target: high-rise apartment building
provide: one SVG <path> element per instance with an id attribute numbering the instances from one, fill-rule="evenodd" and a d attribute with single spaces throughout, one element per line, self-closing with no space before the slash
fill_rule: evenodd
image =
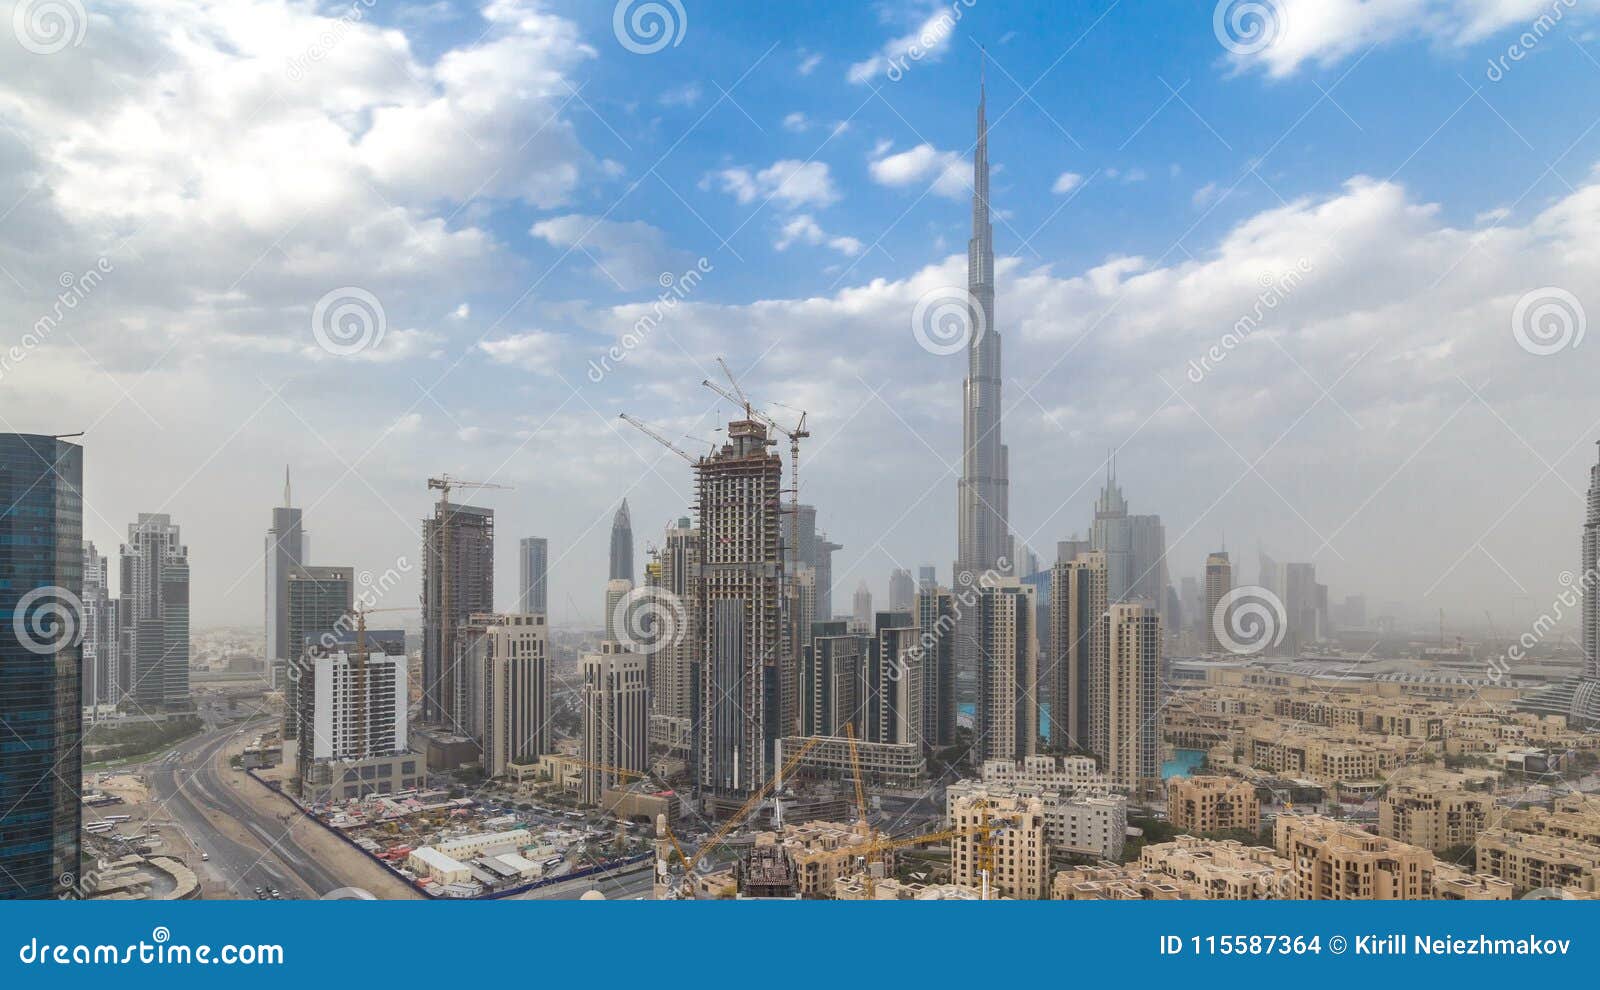
<path id="1" fill-rule="evenodd" d="M 1149 603 L 1126 602 L 1110 605 L 1108 617 L 1108 655 L 1104 719 L 1107 727 L 1104 752 L 1100 753 L 1103 771 L 1117 789 L 1140 796 L 1153 795 L 1159 787 L 1161 746 L 1159 674 L 1161 651 L 1161 633 L 1159 615 Z"/>
<path id="2" fill-rule="evenodd" d="M 782 622 L 785 591 L 781 529 L 781 458 L 769 449 L 766 426 L 751 419 L 730 422 L 724 446 L 696 462 L 696 508 L 701 548 L 697 633 L 700 638 L 699 780 L 702 788 L 721 794 L 743 794 L 758 790 L 768 777 L 768 762 L 779 718 L 781 657 L 787 645 Z"/>
<path id="3" fill-rule="evenodd" d="M 82 594 L 82 508 L 83 452 L 81 446 L 48 436 L 0 433 L 0 614 L 8 617 L 0 626 L 0 725 L 5 725 L 6 742 L 0 746 L 0 899 L 58 897 L 69 892 L 72 878 L 80 872 L 82 655 L 73 600 Z"/>
<path id="4" fill-rule="evenodd" d="M 651 659 L 653 711 L 656 715 L 688 723 L 696 717 L 695 676 L 698 669 L 696 647 L 699 642 L 694 623 L 699 613 L 696 605 L 701 558 L 701 535 L 686 516 L 667 528 L 657 562 L 656 578 L 676 627 L 666 631 L 666 638 L 658 641 Z"/>
<path id="5" fill-rule="evenodd" d="M 604 791 L 625 782 L 628 778 L 614 770 L 644 771 L 648 758 L 648 690 L 646 665 L 643 656 L 623 650 L 619 643 L 601 643 L 601 653 L 585 655 L 582 660 L 582 758 L 588 765 L 582 773 L 581 798 L 585 804 L 598 805 Z"/>
<path id="6" fill-rule="evenodd" d="M 817 509 L 813 505 L 800 504 L 785 512 L 783 519 L 786 567 L 791 565 L 808 566 L 814 570 L 817 604 L 815 612 L 818 622 L 833 618 L 832 593 L 832 555 L 844 545 L 831 542 L 825 534 L 818 531 L 816 524 Z"/>
<path id="7" fill-rule="evenodd" d="M 110 572 L 107 558 L 99 554 L 93 542 L 84 540 L 82 570 L 83 578 L 82 651 L 84 704 L 91 709 L 90 720 L 98 720 L 100 706 L 116 705 L 121 697 L 118 647 L 117 601 L 110 594 Z"/>
<path id="8" fill-rule="evenodd" d="M 299 656 L 302 644 L 293 640 L 288 631 L 286 585 L 290 569 L 308 562 L 308 558 L 301 509 L 292 507 L 289 475 L 287 466 L 285 470 L 283 505 L 272 508 L 271 523 L 266 535 L 264 551 L 266 659 L 272 686 L 283 690 L 287 664 Z"/>
<path id="9" fill-rule="evenodd" d="M 1225 653 L 1225 647 L 1217 633 L 1218 622 L 1227 623 L 1228 617 L 1219 615 L 1223 600 L 1233 589 L 1232 566 L 1226 551 L 1217 551 L 1207 556 L 1205 568 L 1205 608 L 1201 617 L 1202 631 L 1207 652 L 1211 654 Z"/>
<path id="10" fill-rule="evenodd" d="M 120 547 L 121 581 L 119 651 L 126 651 L 131 682 L 125 685 L 124 694 L 145 711 L 184 710 L 190 706 L 189 679 L 190 643 L 190 576 L 187 549 L 182 543 L 180 529 L 167 514 L 140 513 L 128 531 L 128 541 Z"/>
<path id="11" fill-rule="evenodd" d="M 403 651 L 395 655 L 384 651 L 393 633 L 369 633 L 365 650 L 348 640 L 332 651 L 318 647 L 297 666 L 298 672 L 301 736 L 297 744 L 297 769 L 302 798 L 311 801 L 390 793 L 417 788 L 426 784 L 423 756 L 408 751 L 407 659 Z"/>
<path id="12" fill-rule="evenodd" d="M 604 640 L 608 642 L 623 642 L 629 633 L 629 604 L 634 587 L 633 581 L 625 578 L 612 578 L 606 585 L 603 623 L 604 627 Z M 626 640 L 632 642 L 631 637 Z"/>
<path id="13" fill-rule="evenodd" d="M 916 601 L 918 632 L 918 647 L 922 652 L 921 664 L 923 675 L 923 739 L 928 746 L 945 747 L 955 744 L 957 717 L 955 644 L 956 636 L 955 597 L 947 590 L 940 588 L 931 580 L 918 591 Z"/>
<path id="14" fill-rule="evenodd" d="M 864 633 L 872 631 L 873 613 L 873 598 L 870 590 L 866 582 L 862 580 L 853 594 L 852 627 L 855 631 Z"/>
<path id="15" fill-rule="evenodd" d="M 912 611 L 913 601 L 916 586 L 908 569 L 898 568 L 891 573 L 889 584 L 889 607 L 891 611 L 902 612 Z"/>
<path id="16" fill-rule="evenodd" d="M 614 517 L 610 538 L 609 559 L 609 580 L 625 580 L 631 583 L 637 580 L 634 564 L 634 545 L 628 501 L 624 498 Z"/>
<path id="17" fill-rule="evenodd" d="M 871 637 L 850 631 L 844 621 L 816 622 L 810 643 L 803 648 L 800 684 L 800 736 L 843 736 L 846 724 L 861 726 L 865 718 L 866 680 L 872 646 Z"/>
<path id="18" fill-rule="evenodd" d="M 913 612 L 881 612 L 876 614 L 873 657 L 874 701 L 864 736 L 871 742 L 922 746 L 926 742 L 923 730 L 923 683 L 925 675 L 925 656 L 920 646 L 920 635 Z"/>
<path id="19" fill-rule="evenodd" d="M 974 758 L 1016 760 L 1036 753 L 1039 733 L 1038 664 L 1034 589 L 1011 576 L 985 582 L 980 588 L 975 605 L 982 674 L 977 712 Z"/>
<path id="20" fill-rule="evenodd" d="M 300 677 L 309 658 L 326 649 L 319 649 L 325 636 L 337 636 L 340 631 L 354 626 L 350 619 L 354 606 L 355 575 L 352 568 L 333 566 L 307 566 L 295 564 L 284 575 L 283 590 L 286 648 L 290 655 L 279 681 L 285 702 L 285 716 L 282 739 L 288 740 L 299 739 L 301 706 L 299 701 Z"/>
<path id="21" fill-rule="evenodd" d="M 1122 601 L 1129 593 L 1134 575 L 1132 527 L 1128 513 L 1128 504 L 1116 479 L 1114 459 L 1108 459 L 1107 477 L 1095 506 L 1095 514 L 1091 535 L 1092 548 L 1105 555 L 1108 601 Z"/>
<path id="22" fill-rule="evenodd" d="M 423 521 L 423 675 L 421 716 L 423 723 L 459 732 L 466 715 L 457 706 L 461 692 L 455 662 L 457 628 L 475 613 L 494 613 L 494 514 L 492 509 L 456 503 L 435 504 L 431 515 Z"/>
<path id="23" fill-rule="evenodd" d="M 549 721 L 551 683 L 547 620 L 543 613 L 498 615 L 486 623 L 473 648 L 482 652 L 481 662 L 473 666 L 482 671 L 481 710 L 476 720 L 481 729 L 482 765 L 486 777 L 504 776 L 511 764 L 528 764 L 552 750 Z"/>
<path id="24" fill-rule="evenodd" d="M 548 616 L 548 541 L 542 537 L 523 537 L 519 543 L 519 593 L 516 613 Z"/>
<path id="25" fill-rule="evenodd" d="M 1050 701 L 1050 747 L 1059 753 L 1096 747 L 1092 725 L 1094 717 L 1093 692 L 1098 678 L 1104 680 L 1108 645 L 1108 608 L 1106 556 L 1098 551 L 1084 551 L 1070 560 L 1058 561 L 1052 570 L 1051 589 L 1052 654 L 1041 679 Z"/>

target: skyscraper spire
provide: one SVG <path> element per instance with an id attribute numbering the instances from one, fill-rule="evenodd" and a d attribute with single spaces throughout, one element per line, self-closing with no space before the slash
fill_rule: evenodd
<path id="1" fill-rule="evenodd" d="M 292 506 L 290 480 L 290 467 L 286 463 L 285 470 L 284 499 L 284 507 L 288 508 Z"/>
<path id="2" fill-rule="evenodd" d="M 1001 339 L 995 320 L 994 256 L 990 204 L 990 175 L 985 84 L 980 66 L 980 96 L 977 107 L 972 206 L 972 233 L 968 253 L 969 367 L 964 385 L 963 470 L 958 489 L 958 555 L 954 578 L 966 585 L 991 571 L 1010 575 L 1014 570 L 1012 538 L 1008 520 L 1008 452 L 1002 438 Z M 976 674 L 979 654 L 974 630 L 966 629 L 957 638 L 957 664 L 964 671 Z"/>

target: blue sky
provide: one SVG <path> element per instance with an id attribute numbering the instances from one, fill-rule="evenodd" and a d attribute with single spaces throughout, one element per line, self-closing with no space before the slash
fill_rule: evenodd
<path id="1" fill-rule="evenodd" d="M 689 506 L 687 466 L 615 419 L 625 409 L 676 437 L 710 437 L 727 413 L 699 383 L 724 353 L 759 401 L 811 412 L 804 492 L 840 543 L 838 600 L 863 580 L 883 595 L 890 568 L 951 560 L 963 361 L 919 347 L 911 325 L 920 301 L 963 284 L 979 44 L 989 49 L 989 104 L 1015 529 L 1040 555 L 1087 524 L 1108 448 L 1134 509 L 1166 520 L 1175 582 L 1225 539 L 1251 578 L 1258 543 L 1280 560 L 1314 560 L 1336 598 L 1361 592 L 1416 616 L 1494 613 L 1504 627 L 1545 606 L 1572 565 L 1595 418 L 1591 354 L 1576 330 L 1600 269 L 1599 39 L 1591 5 L 1560 0 L 1288 0 L 1217 7 L 1207 3 L 681 3 L 664 5 L 678 41 L 650 54 L 629 50 L 613 23 L 641 3 L 469 0 L 420 4 L 86 0 L 64 39 L 16 27 L 18 3 L 0 3 L 0 114 L 0 303 L 24 356 L 0 367 L 6 428 L 52 433 L 87 427 L 88 533 L 108 553 L 137 511 L 170 511 L 184 527 L 203 580 L 195 611 L 201 622 L 253 622 L 260 609 L 259 542 L 288 461 L 320 561 L 383 571 L 415 548 L 430 473 L 501 481 L 502 588 L 514 594 L 514 537 L 551 538 L 557 621 L 598 623 L 611 509 L 626 494 L 642 544 Z M 704 275 L 599 382 L 587 370 L 700 258 Z M 330 350 L 314 328 L 350 298 L 376 300 L 382 332 Z M 22 336 L 99 262 L 107 273 L 39 340 Z M 1541 353 L 1519 344 L 1516 320 L 1568 319 L 1568 340 Z M 1194 380 L 1189 370 L 1253 312 L 1252 333 Z"/>

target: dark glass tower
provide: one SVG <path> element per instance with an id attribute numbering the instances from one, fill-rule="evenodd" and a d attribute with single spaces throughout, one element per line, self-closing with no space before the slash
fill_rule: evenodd
<path id="1" fill-rule="evenodd" d="M 0 433 L 0 721 L 8 730 L 0 741 L 0 898 L 50 898 L 70 893 L 79 870 L 81 748 L 82 447 L 49 437 Z"/>

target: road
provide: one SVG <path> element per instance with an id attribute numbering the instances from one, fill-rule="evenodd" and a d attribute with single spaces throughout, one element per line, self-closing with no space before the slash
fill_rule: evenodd
<path id="1" fill-rule="evenodd" d="M 270 722 L 265 718 L 235 725 L 217 725 L 208 720 L 208 729 L 145 767 L 155 803 L 210 857 L 209 862 L 192 864 L 205 878 L 226 885 L 232 897 L 253 898 L 255 887 L 277 888 L 284 897 L 317 898 L 344 885 L 314 861 L 296 856 L 287 821 L 261 814 L 235 794 L 240 786 L 260 786 L 241 773 L 219 767 L 219 753 L 238 731 L 251 732 Z M 225 833 L 203 814 L 202 806 L 219 813 L 245 831 Z"/>

